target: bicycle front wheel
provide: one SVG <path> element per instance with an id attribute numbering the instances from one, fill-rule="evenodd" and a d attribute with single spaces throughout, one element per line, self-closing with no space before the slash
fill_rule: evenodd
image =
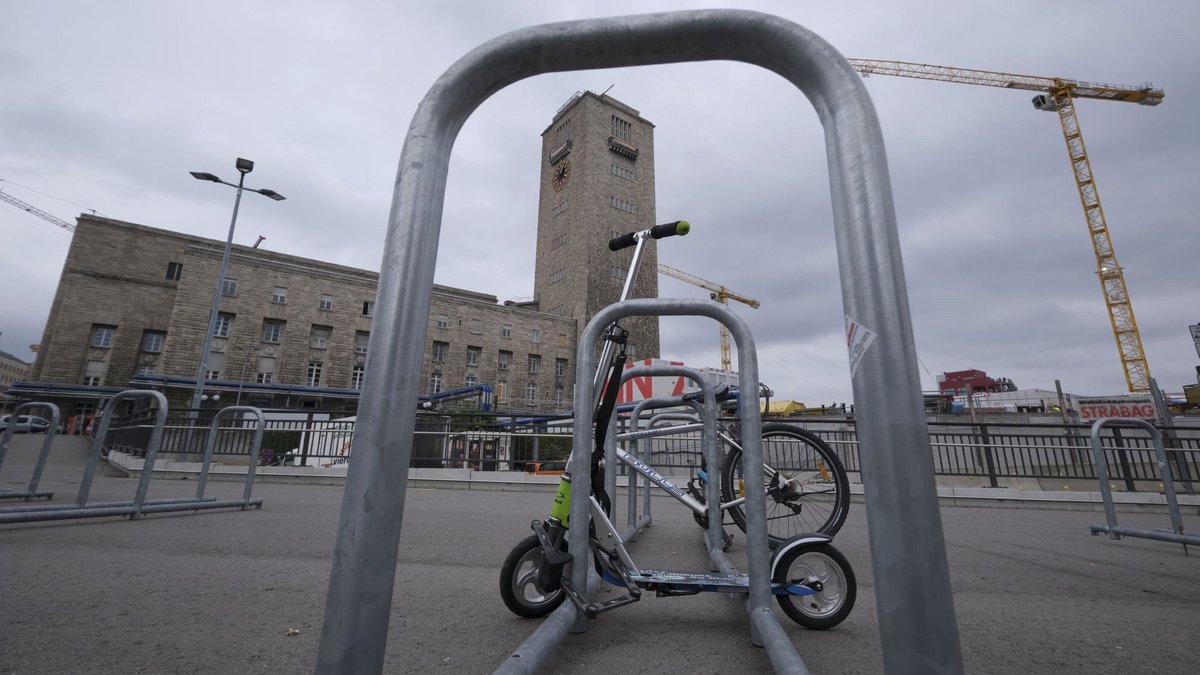
<path id="1" fill-rule="evenodd" d="M 812 532 L 833 536 L 842 526 L 849 511 L 849 481 L 843 465 L 831 448 L 815 434 L 787 425 L 774 424 L 763 426 L 762 443 L 765 477 L 767 526 L 769 541 L 772 548 L 798 534 Z M 727 503 L 746 496 L 742 449 L 734 447 L 726 457 L 721 480 L 722 501 Z M 745 502 L 728 508 L 733 521 L 744 531 L 746 527 Z"/>

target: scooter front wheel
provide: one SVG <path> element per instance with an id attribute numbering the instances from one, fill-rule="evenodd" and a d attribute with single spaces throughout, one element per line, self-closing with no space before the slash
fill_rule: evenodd
<path id="1" fill-rule="evenodd" d="M 773 581 L 777 583 L 794 583 L 819 588 L 815 593 L 804 595 L 779 595 L 775 596 L 780 607 L 790 619 L 809 629 L 822 630 L 834 627 L 844 621 L 852 609 L 856 598 L 856 580 L 850 564 L 840 552 L 828 543 L 813 543 L 789 548 L 785 545 L 780 550 L 784 551 L 774 565 Z"/>
<path id="2" fill-rule="evenodd" d="M 565 598 L 565 592 L 561 587 L 551 592 L 543 591 L 538 585 L 538 575 L 544 560 L 544 552 L 536 535 L 531 535 L 518 543 L 510 552 L 502 565 L 499 583 L 500 594 L 506 607 L 516 615 L 527 618 L 539 618 L 545 616 L 560 606 Z"/>

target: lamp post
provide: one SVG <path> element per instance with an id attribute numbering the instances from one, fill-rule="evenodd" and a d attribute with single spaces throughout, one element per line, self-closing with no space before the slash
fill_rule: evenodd
<path id="1" fill-rule="evenodd" d="M 242 361 L 242 367 L 239 380 L 235 406 L 240 406 L 240 399 L 245 379 L 246 370 L 248 366 L 248 362 L 251 355 L 260 352 L 262 347 L 256 347 L 242 346 L 238 348 L 242 351 L 243 358 Z"/>
<path id="2" fill-rule="evenodd" d="M 227 182 L 210 173 L 202 172 L 189 172 L 194 178 L 230 186 L 237 189 L 232 216 L 213 299 L 210 315 L 197 370 L 195 382 L 195 389 L 191 404 L 192 415 L 196 416 L 201 405 L 208 364 L 208 359 L 219 314 L 220 302 L 222 297 L 241 197 L 244 190 L 258 193 L 277 201 L 282 201 L 285 197 L 271 189 L 260 189 L 244 188 L 244 176 L 252 171 L 254 166 L 253 161 L 237 157 L 235 165 L 240 174 L 237 185 Z"/>

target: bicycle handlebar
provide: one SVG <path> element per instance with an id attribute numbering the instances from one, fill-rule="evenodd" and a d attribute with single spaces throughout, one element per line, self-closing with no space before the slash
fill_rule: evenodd
<path id="1" fill-rule="evenodd" d="M 691 230 L 688 221 L 681 220 L 675 222 L 657 225 L 642 232 L 633 232 L 621 235 L 610 240 L 608 246 L 611 251 L 617 251 L 635 244 L 639 236 L 649 236 L 655 239 L 659 239 L 671 236 L 684 236 Z"/>

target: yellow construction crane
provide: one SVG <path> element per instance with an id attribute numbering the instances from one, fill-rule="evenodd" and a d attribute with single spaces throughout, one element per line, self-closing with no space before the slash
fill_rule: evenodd
<path id="1" fill-rule="evenodd" d="M 727 305 L 730 299 L 738 301 L 756 309 L 762 306 L 760 302 L 733 292 L 721 285 L 717 284 L 659 263 L 658 268 L 659 273 L 702 288 L 710 291 L 710 298 L 715 301 Z M 730 335 L 728 329 L 722 324 L 720 325 L 721 355 L 722 369 L 726 372 L 731 372 Z"/>
<path id="2" fill-rule="evenodd" d="M 1161 104 L 1165 93 L 1148 83 L 1138 86 L 1085 82 L 1062 78 L 1025 75 L 896 61 L 849 59 L 854 68 L 864 75 L 885 75 L 1043 92 L 1033 98 L 1033 106 L 1040 110 L 1057 112 L 1062 129 L 1097 262 L 1097 273 L 1105 300 L 1129 391 L 1149 391 L 1150 374 L 1122 269 L 1117 261 L 1072 99 L 1093 99 L 1130 102 L 1151 106 Z"/>
<path id="3" fill-rule="evenodd" d="M 0 188 L 0 200 L 7 202 L 21 209 L 71 232 L 75 231 L 75 225 L 54 216 L 5 192 Z"/>

